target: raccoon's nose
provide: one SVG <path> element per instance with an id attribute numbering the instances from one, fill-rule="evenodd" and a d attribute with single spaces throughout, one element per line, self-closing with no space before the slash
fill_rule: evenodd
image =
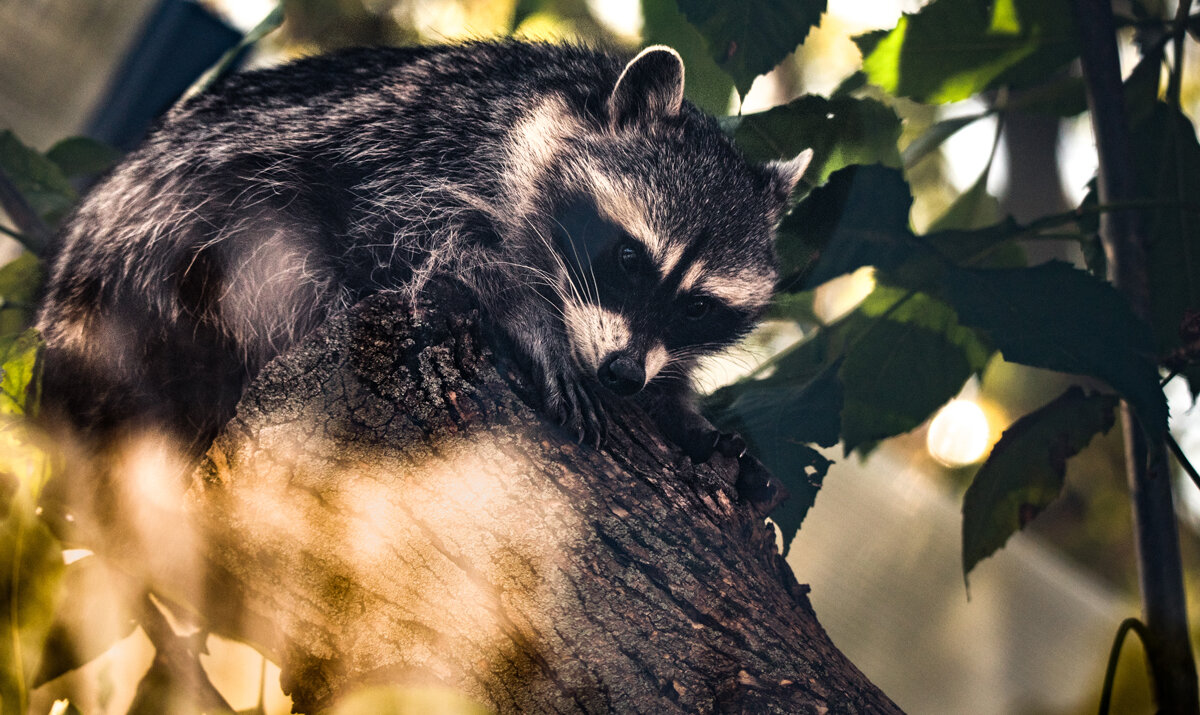
<path id="1" fill-rule="evenodd" d="M 638 361 L 626 355 L 619 353 L 608 357 L 597 372 L 597 376 L 602 385 L 617 395 L 624 396 L 632 395 L 641 390 L 645 382 L 645 371 Z"/>

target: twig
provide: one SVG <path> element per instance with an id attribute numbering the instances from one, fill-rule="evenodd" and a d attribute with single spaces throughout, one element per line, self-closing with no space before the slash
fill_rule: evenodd
<path id="1" fill-rule="evenodd" d="M 1120 624 L 1111 649 L 1102 688 L 1101 698 L 1099 706 L 1099 715 L 1107 715 L 1111 705 L 1111 699 L 1120 652 L 1127 634 L 1132 630 L 1139 636 L 1145 646 L 1147 640 L 1145 626 L 1136 618 L 1130 618 L 1126 619 Z"/>
<path id="2" fill-rule="evenodd" d="M 1200 475 L 1188 459 L 1178 443 L 1169 432 L 1166 437 L 1168 447 L 1180 465 L 1196 486 L 1200 489 Z"/>

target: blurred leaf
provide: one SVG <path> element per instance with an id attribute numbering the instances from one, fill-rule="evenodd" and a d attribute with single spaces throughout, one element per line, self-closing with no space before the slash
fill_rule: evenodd
<path id="1" fill-rule="evenodd" d="M 1167 429 L 1167 405 L 1158 384 L 1157 362 L 1153 349 L 1153 336 L 1149 327 L 1134 315 L 1126 299 L 1109 284 L 1058 260 L 1029 268 L 959 269 L 947 271 L 944 277 L 947 292 L 962 324 L 983 330 L 1007 361 L 1100 378 L 1126 397 L 1137 412 L 1144 429 L 1151 435 L 1160 435 Z"/>
<path id="2" fill-rule="evenodd" d="M 57 164 L 20 142 L 10 130 L 0 131 L 0 167 L 10 178 L 34 211 L 44 219 L 53 223 L 63 216 L 76 201 L 77 195 Z"/>
<path id="3" fill-rule="evenodd" d="M 1108 432 L 1114 423 L 1118 398 L 1112 395 L 1098 394 L 1087 395 L 1079 386 L 1072 386 L 1065 393 L 1041 408 L 1017 420 L 1005 431 L 965 494 L 963 505 L 963 571 L 965 579 L 977 563 L 1002 547 L 1010 536 L 1028 523 L 1061 493 L 1067 460 L 1086 447 L 1095 435 Z"/>
<path id="4" fill-rule="evenodd" d="M 44 276 L 43 266 L 36 256 L 29 252 L 25 252 L 0 268 L 0 338 L 18 333 L 24 330 L 32 323 L 36 307 L 36 301 Z"/>
<path id="5" fill-rule="evenodd" d="M 447 687 L 431 686 L 372 686 L 358 690 L 343 698 L 329 711 L 329 715 L 424 715 L 432 712 L 441 715 L 488 715 L 491 711 L 462 693 Z"/>
<path id="6" fill-rule="evenodd" d="M 770 71 L 803 42 L 812 27 L 818 26 L 828 0 L 744 0 L 740 2 L 724 2 L 720 0 L 677 0 L 679 8 L 705 39 L 711 58 L 732 78 L 739 94 L 744 98 L 756 77 Z"/>
<path id="7" fill-rule="evenodd" d="M 1000 217 L 1001 211 L 998 200 L 987 192 L 990 163 L 988 168 L 983 171 L 971 187 L 958 196 L 948 209 L 929 226 L 929 233 L 948 230 L 971 230 L 994 225 Z"/>
<path id="8" fill-rule="evenodd" d="M 866 265 L 887 268 L 902 262 L 918 248 L 909 227 L 909 212 L 913 198 L 900 171 L 879 166 L 859 166 L 844 169 L 834 174 L 826 185 L 813 190 L 781 223 L 777 239 L 777 250 L 780 257 L 781 290 L 790 291 L 812 287 Z"/>
<path id="9" fill-rule="evenodd" d="M 82 136 L 65 138 L 57 143 L 46 153 L 46 158 L 58 166 L 63 175 L 70 178 L 101 174 L 111 168 L 122 156 L 121 152 L 108 144 Z"/>
<path id="10" fill-rule="evenodd" d="M 37 686 L 89 662 L 106 651 L 118 641 L 131 634 L 137 624 L 131 606 L 141 595 L 141 591 L 121 572 L 108 566 L 99 556 L 88 556 L 67 566 L 62 580 L 62 596 L 47 637 L 40 669 L 33 684 Z"/>
<path id="11" fill-rule="evenodd" d="M 54 616 L 56 596 L 63 566 L 61 546 L 35 512 L 35 497 L 28 489 L 19 488 L 15 492 L 7 514 L 0 524 L 0 586 L 2 590 L 4 607 L 0 610 L 0 704 L 5 712 L 25 712 L 28 685 L 37 669 L 44 642 Z"/>
<path id="12" fill-rule="evenodd" d="M 989 116 L 991 112 L 983 112 L 974 114 L 942 120 L 937 122 L 910 143 L 905 149 L 902 156 L 902 162 L 905 167 L 911 167 L 932 152 L 959 130 L 982 118 Z"/>
<path id="13" fill-rule="evenodd" d="M 877 100 L 845 96 L 829 99 L 816 95 L 805 95 L 785 105 L 741 117 L 734 132 L 734 139 L 752 160 L 790 159 L 808 147 L 814 150 L 814 159 L 803 180 L 810 185 L 821 185 L 835 172 L 847 166 L 863 164 L 881 164 L 899 169 L 901 163 L 897 144 L 901 130 L 901 122 L 893 110 Z"/>
<path id="14" fill-rule="evenodd" d="M 904 14 L 892 31 L 877 31 L 854 38 L 864 58 L 863 67 L 871 82 L 893 94 L 932 104 L 962 100 L 981 91 L 1005 85 L 1021 87 L 1038 83 L 1078 55 L 1076 35 L 1068 4 L 1038 0 L 934 0 L 915 14 Z"/>
<path id="15" fill-rule="evenodd" d="M 839 373 L 844 389 L 841 431 L 845 453 L 865 445 L 913 430 L 958 393 L 971 375 L 981 373 L 993 351 L 974 331 L 961 325 L 953 309 L 930 296 L 879 285 L 850 318 L 850 323 L 860 323 L 849 343 Z"/>
<path id="16" fill-rule="evenodd" d="M 679 10 L 675 0 L 642 0 L 643 22 L 642 40 L 645 45 L 662 44 L 674 48 L 683 58 L 686 70 L 685 97 L 707 112 L 718 116 L 725 115 L 729 110 L 733 83 L 732 79 L 719 68 L 708 53 L 704 39 Z"/>

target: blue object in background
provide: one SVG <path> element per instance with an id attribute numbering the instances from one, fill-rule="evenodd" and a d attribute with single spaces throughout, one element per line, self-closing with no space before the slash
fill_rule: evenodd
<path id="1" fill-rule="evenodd" d="M 136 146 L 154 120 L 169 108 L 202 73 L 242 39 L 241 34 L 193 0 L 160 0 L 121 63 L 88 126 L 86 134 L 126 151 Z"/>

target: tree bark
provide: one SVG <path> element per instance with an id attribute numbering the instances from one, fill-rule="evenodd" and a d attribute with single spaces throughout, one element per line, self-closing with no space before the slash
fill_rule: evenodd
<path id="1" fill-rule="evenodd" d="M 185 506 L 210 571 L 201 608 L 217 628 L 252 642 L 283 666 L 283 684 L 299 712 L 317 712 L 360 684 L 447 685 L 500 712 L 900 712 L 830 642 L 775 544 L 774 530 L 736 497 L 734 462 L 722 458 L 698 467 L 662 441 L 652 423 L 630 403 L 609 402 L 609 433 L 601 450 L 582 445 L 528 407 L 529 389 L 512 365 L 491 355 L 468 306 L 447 292 L 413 308 L 394 295 L 377 295 L 331 320 L 299 346 L 265 367 L 196 471 Z"/>

